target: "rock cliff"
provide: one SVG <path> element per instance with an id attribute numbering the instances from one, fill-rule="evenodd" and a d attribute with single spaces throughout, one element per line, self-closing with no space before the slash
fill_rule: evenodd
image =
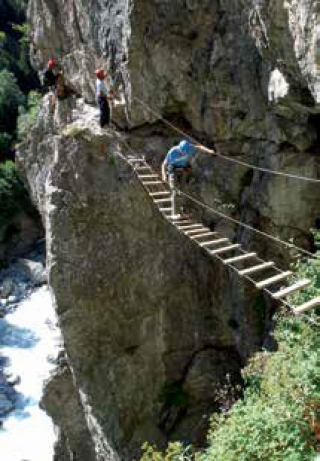
<path id="1" fill-rule="evenodd" d="M 74 123 L 53 134 L 45 131 L 41 122 L 49 116 L 44 105 L 37 128 L 32 132 L 32 143 L 21 147 L 19 159 L 27 177 L 32 195 L 38 203 L 46 226 L 49 281 L 53 290 L 71 370 L 57 373 L 49 385 L 44 404 L 61 430 L 60 444 L 67 443 L 62 453 L 76 453 L 78 459 L 131 459 L 145 439 L 163 444 L 171 437 L 202 443 L 209 415 L 217 405 L 226 403 L 219 390 L 228 384 L 227 374 L 233 384 L 240 383 L 240 369 L 247 357 L 260 347 L 265 335 L 265 321 L 268 316 L 265 306 L 259 311 L 256 298 L 248 286 L 239 286 L 224 267 L 212 260 L 169 224 L 153 205 L 130 167 L 120 155 L 127 154 L 123 148 L 123 136 L 109 130 L 98 129 L 96 110 L 78 102 L 78 109 L 73 112 Z M 64 388 L 74 405 L 64 404 Z M 83 433 L 90 434 L 84 451 Z M 83 422 L 79 421 L 79 406 L 82 410 Z"/>
<path id="2" fill-rule="evenodd" d="M 223 386 L 226 374 L 239 383 L 239 371 L 248 356 L 260 347 L 265 337 L 269 316 L 265 302 L 218 263 L 214 263 L 168 225 L 153 207 L 128 165 L 119 154 L 126 154 L 124 139 L 158 168 L 167 148 L 180 137 L 161 122 L 160 115 L 227 155 L 269 168 L 317 177 L 319 168 L 318 111 L 319 90 L 318 51 L 320 11 L 317 1 L 184 0 L 168 1 L 133 0 L 129 1 L 29 0 L 33 63 L 40 69 L 48 57 L 54 55 L 61 63 L 69 81 L 84 98 L 72 112 L 72 124 L 52 124 L 46 100 L 37 126 L 20 152 L 19 163 L 46 226 L 49 276 L 60 318 L 70 368 L 57 373 L 46 405 L 60 429 L 59 460 L 81 460 L 132 459 L 144 440 L 164 444 L 170 438 L 202 443 L 208 414 L 221 403 L 217 389 Z M 218 199 L 232 206 L 230 213 L 250 224 L 308 247 L 313 244 L 310 229 L 318 216 L 319 187 L 263 174 L 222 161 L 199 156 L 194 163 L 195 178 L 190 188 L 192 193 L 215 207 Z M 107 67 L 125 105 L 131 130 L 125 135 L 109 130 L 101 132 L 97 126 L 97 113 L 87 105 L 93 102 L 93 70 L 98 64 Z M 281 249 L 204 213 L 203 218 L 260 252 L 276 258 L 280 263 L 287 258 Z M 59 405 L 59 378 L 74 405 Z M 155 111 L 148 111 L 140 102 L 144 102 Z"/>

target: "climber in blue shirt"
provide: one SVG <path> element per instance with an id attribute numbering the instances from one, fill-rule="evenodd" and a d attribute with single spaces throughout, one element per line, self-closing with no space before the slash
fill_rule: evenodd
<path id="1" fill-rule="evenodd" d="M 193 156 L 196 152 L 198 150 L 209 154 L 214 155 L 214 151 L 205 147 L 201 145 L 194 145 L 187 141 L 183 140 L 178 145 L 173 147 L 168 153 L 162 165 L 162 177 L 163 181 L 168 181 L 168 175 L 170 174 L 174 175 L 176 170 L 184 171 L 188 173 L 190 170 L 190 162 Z"/>

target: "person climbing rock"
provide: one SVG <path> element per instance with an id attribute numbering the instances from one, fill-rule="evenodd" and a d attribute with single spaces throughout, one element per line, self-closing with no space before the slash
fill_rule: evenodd
<path id="1" fill-rule="evenodd" d="M 184 139 L 178 145 L 173 147 L 167 154 L 162 166 L 162 177 L 163 181 L 168 181 L 171 190 L 172 212 L 172 217 L 177 217 L 182 215 L 177 214 L 177 205 L 175 185 L 175 180 L 177 175 L 184 176 L 187 182 L 189 181 L 191 174 L 191 160 L 196 151 L 201 151 L 209 154 L 214 155 L 214 151 L 201 145 L 194 145 Z M 183 215 L 183 207 L 181 207 L 182 213 Z"/>
<path id="2" fill-rule="evenodd" d="M 55 89 L 58 75 L 57 68 L 57 64 L 55 60 L 53 59 L 49 59 L 47 63 L 47 65 L 46 69 L 43 74 L 43 84 L 44 88 L 48 89 L 48 91 L 54 91 Z"/>
<path id="3" fill-rule="evenodd" d="M 165 159 L 162 165 L 162 180 L 167 182 L 169 175 L 175 176 L 177 173 L 181 173 L 187 176 L 191 176 L 191 166 L 190 162 L 197 150 L 203 152 L 214 155 L 214 151 L 205 147 L 201 145 L 194 145 L 187 141 L 183 140 L 176 146 L 169 150 Z"/>
<path id="4" fill-rule="evenodd" d="M 101 69 L 97 69 L 95 73 L 97 78 L 96 83 L 96 99 L 100 112 L 100 127 L 102 128 L 110 123 L 111 116 L 110 109 L 109 100 L 113 99 L 113 95 L 111 91 L 107 87 L 105 80 L 107 76 L 105 71 Z"/>
<path id="5" fill-rule="evenodd" d="M 58 77 L 57 64 L 55 60 L 54 59 L 50 59 L 48 60 L 46 69 L 43 74 L 43 89 L 50 93 L 50 111 L 52 115 L 53 115 L 55 111 L 56 101 L 56 86 Z"/>

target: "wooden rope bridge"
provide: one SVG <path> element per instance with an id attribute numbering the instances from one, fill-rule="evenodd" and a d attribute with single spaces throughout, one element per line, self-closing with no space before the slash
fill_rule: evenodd
<path id="1" fill-rule="evenodd" d="M 288 278 L 293 275 L 291 271 L 283 271 L 277 268 L 274 262 L 262 260 L 255 252 L 248 252 L 239 244 L 232 243 L 229 239 L 193 219 L 188 215 L 173 216 L 173 207 L 172 192 L 167 183 L 163 182 L 159 176 L 146 161 L 145 159 L 130 155 L 127 160 L 134 170 L 149 196 L 168 222 L 212 256 L 217 258 L 225 265 L 236 271 L 239 276 L 252 282 L 257 290 L 264 290 L 275 300 L 280 301 L 291 308 L 295 314 L 301 314 L 320 305 L 320 297 L 313 298 L 309 301 L 298 306 L 293 306 L 285 300 L 290 295 L 310 285 L 311 281 L 306 279 L 288 282 Z"/>

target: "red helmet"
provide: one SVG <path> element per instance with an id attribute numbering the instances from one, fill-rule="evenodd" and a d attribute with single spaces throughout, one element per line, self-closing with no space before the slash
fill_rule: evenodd
<path id="1" fill-rule="evenodd" d="M 106 76 L 106 74 L 104 70 L 102 69 L 97 69 L 95 72 L 96 77 L 101 80 L 103 80 Z"/>
<path id="2" fill-rule="evenodd" d="M 53 59 L 49 59 L 48 63 L 47 64 L 48 68 L 50 68 L 51 69 L 56 67 L 56 65 L 57 65 L 55 60 Z"/>

